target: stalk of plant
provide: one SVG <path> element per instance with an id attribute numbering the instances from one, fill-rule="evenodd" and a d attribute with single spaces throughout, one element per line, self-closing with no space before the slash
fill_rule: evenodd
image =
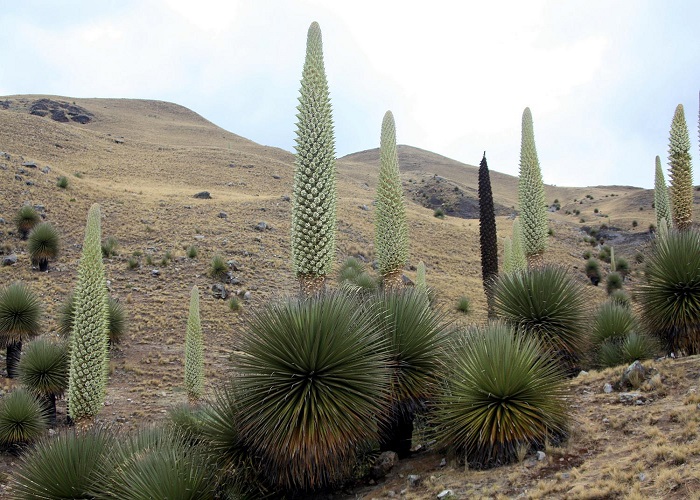
<path id="1" fill-rule="evenodd" d="M 0 291 L 0 345 L 6 346 L 6 365 L 8 378 L 14 378 L 17 373 L 17 366 L 21 353 L 23 341 L 38 335 L 40 331 L 41 310 L 38 298 L 25 284 L 15 283 Z"/>
<path id="2" fill-rule="evenodd" d="M 64 394 L 68 385 L 68 376 L 69 356 L 66 342 L 52 342 L 44 338 L 38 338 L 30 343 L 20 361 L 19 368 L 19 382 L 28 389 L 43 398 L 48 409 L 49 420 L 52 427 L 56 422 L 56 399 Z"/>
<path id="3" fill-rule="evenodd" d="M 532 267 L 541 266 L 543 262 L 542 254 L 545 250 L 548 233 L 545 194 L 535 143 L 532 116 L 530 109 L 525 107 L 522 118 L 522 129 L 518 194 L 518 200 L 523 236 L 524 252 L 527 258 L 528 266 Z"/>
<path id="4" fill-rule="evenodd" d="M 672 231 L 664 238 L 657 238 L 651 252 L 648 257 L 643 281 L 636 290 L 636 295 L 641 308 L 641 319 L 646 331 L 657 336 L 668 353 L 683 354 L 700 354 L 700 233 L 694 230 L 681 231 Z"/>
<path id="5" fill-rule="evenodd" d="M 93 204 L 88 213 L 84 242 L 78 270 L 78 281 L 75 291 L 75 303 L 73 327 L 70 338 L 70 357 L 68 399 L 68 414 L 79 428 L 88 427 L 103 405 L 104 400 L 108 366 L 108 302 L 104 266 L 102 261 L 100 208 L 98 204 Z"/>
<path id="6" fill-rule="evenodd" d="M 585 350 L 587 333 L 584 308 L 587 299 L 580 284 L 569 276 L 564 268 L 546 266 L 542 268 L 533 269 L 501 276 L 494 284 L 494 304 L 497 315 L 508 323 L 539 339 L 547 349 L 558 355 L 563 363 L 571 369 L 575 369 L 579 356 Z"/>
<path id="7" fill-rule="evenodd" d="M 331 104 L 323 57 L 321 29 L 317 22 L 313 22 L 308 30 L 305 62 L 302 75 L 297 118 L 295 168 L 292 205 L 292 223 L 291 232 L 293 268 L 299 282 L 301 293 L 307 296 L 324 290 L 326 274 L 331 273 L 335 252 L 336 214 L 336 177 L 334 129 Z"/>
<path id="8" fill-rule="evenodd" d="M 660 157 L 656 155 L 655 160 L 655 174 L 654 197 L 654 204 L 657 223 L 657 227 L 661 227 L 663 219 L 663 224 L 667 224 L 667 221 L 671 220 L 669 196 L 662 169 Z"/>
<path id="9" fill-rule="evenodd" d="M 48 271 L 48 265 L 49 259 L 53 259 L 58 255 L 60 246 L 59 241 L 59 235 L 57 230 L 49 223 L 40 223 L 33 228 L 28 238 L 27 249 L 31 257 L 32 261 L 37 263 L 40 271 L 44 272 Z"/>
<path id="10" fill-rule="evenodd" d="M 506 237 L 504 241 L 503 263 L 502 270 L 502 274 L 508 274 L 513 272 L 513 244 L 511 238 Z"/>
<path id="11" fill-rule="evenodd" d="M 353 463 L 357 444 L 378 438 L 379 417 L 383 414 L 389 390 L 386 344 L 376 331 L 371 316 L 358 305 L 352 297 L 340 294 L 328 294 L 273 304 L 255 315 L 241 341 L 240 349 L 234 356 L 236 398 L 242 410 L 239 415 L 239 431 L 251 453 L 260 457 L 260 466 L 271 484 L 284 489 L 307 491 L 341 482 L 347 478 Z"/>
<path id="12" fill-rule="evenodd" d="M 203 394 L 204 382 L 204 349 L 199 307 L 199 292 L 196 284 L 191 291 L 188 322 L 187 323 L 185 343 L 185 386 L 188 398 L 191 405 L 196 405 Z"/>
<path id="13" fill-rule="evenodd" d="M 403 287 L 402 270 L 408 258 L 408 232 L 406 212 L 402 185 L 400 177 L 398 157 L 396 147 L 396 134 L 394 118 L 391 111 L 387 111 L 384 116 L 381 129 L 380 150 L 380 166 L 377 190 L 375 232 L 375 247 L 379 271 L 382 276 L 384 289 L 399 289 Z"/>
<path id="14" fill-rule="evenodd" d="M 482 280 L 487 300 L 489 318 L 494 316 L 493 303 L 493 298 L 491 288 L 491 282 L 498 276 L 498 263 L 497 232 L 491 185 L 489 171 L 487 161 L 484 153 L 479 168 L 478 191 L 480 214 L 479 222 L 480 226 L 480 241 L 482 276 Z"/>
<path id="15" fill-rule="evenodd" d="M 22 240 L 26 240 L 31 229 L 41 221 L 41 218 L 35 209 L 29 205 L 23 205 L 14 218 L 15 223 Z"/>
<path id="16" fill-rule="evenodd" d="M 536 338 L 523 333 L 516 333 L 504 323 L 496 322 L 470 332 L 462 339 L 453 341 L 443 385 L 434 408 L 435 433 L 442 445 L 462 456 L 471 467 L 484 468 L 515 461 L 519 447 L 541 446 L 553 435 L 559 437 L 565 434 L 569 419 L 563 375 L 553 357 L 548 355 Z"/>
<path id="17" fill-rule="evenodd" d="M 424 263 L 422 260 L 418 262 L 416 274 L 415 288 L 423 291 L 427 292 L 428 289 L 426 279 L 426 268 Z"/>
<path id="18" fill-rule="evenodd" d="M 528 265 L 525 250 L 524 238 L 520 218 L 516 218 L 513 222 L 512 249 L 510 256 L 510 266 L 511 272 L 523 271 L 527 269 Z"/>
<path id="19" fill-rule="evenodd" d="M 693 194 L 693 184 L 692 165 L 690 153 L 690 143 L 683 105 L 679 104 L 675 111 L 671 126 L 669 145 L 669 167 L 670 187 L 669 191 L 671 203 L 671 209 L 674 227 L 681 231 L 688 230 L 692 226 Z"/>
<path id="20" fill-rule="evenodd" d="M 374 300 L 370 310 L 378 332 L 385 337 L 389 348 L 389 364 L 392 370 L 391 405 L 387 426 L 382 429 L 381 450 L 386 451 L 394 451 L 402 458 L 409 455 L 412 445 L 413 421 L 416 413 L 425 406 L 425 402 L 434 394 L 442 363 L 446 335 L 442 315 L 435 312 L 425 299 L 425 294 L 417 289 L 406 289 L 399 292 L 386 292 L 378 295 Z"/>

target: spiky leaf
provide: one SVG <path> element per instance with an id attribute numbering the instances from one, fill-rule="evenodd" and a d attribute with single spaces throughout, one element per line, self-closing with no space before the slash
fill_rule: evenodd
<path id="1" fill-rule="evenodd" d="M 0 345 L 4 345 L 25 340 L 38 334 L 41 327 L 41 308 L 37 297 L 28 286 L 18 282 L 7 287 L 0 292 Z"/>
<path id="2" fill-rule="evenodd" d="M 30 390 L 38 394 L 58 396 L 64 393 L 68 385 L 68 373 L 69 359 L 67 346 L 66 342 L 53 342 L 45 338 L 38 338 L 28 345 L 20 361 L 19 368 L 19 381 Z"/>
<path id="3" fill-rule="evenodd" d="M 17 389 L 3 397 L 0 401 L 0 445 L 23 444 L 38 439 L 48 426 L 48 418 L 46 410 L 34 395 L 22 389 Z"/>

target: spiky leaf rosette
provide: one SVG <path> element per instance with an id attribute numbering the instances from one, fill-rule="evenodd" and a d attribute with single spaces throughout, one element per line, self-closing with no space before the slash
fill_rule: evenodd
<path id="1" fill-rule="evenodd" d="M 586 343 L 585 304 L 587 300 L 582 286 L 568 275 L 566 270 L 558 267 L 546 266 L 544 268 L 532 269 L 501 276 L 494 284 L 494 305 L 497 315 L 515 327 L 519 328 L 541 340 L 546 347 L 570 362 L 577 359 L 584 350 Z"/>
<path id="2" fill-rule="evenodd" d="M 188 322 L 187 323 L 185 345 L 185 385 L 188 398 L 193 402 L 199 400 L 203 394 L 204 378 L 204 350 L 202 330 L 201 326 L 199 308 L 199 292 L 196 284 L 191 291 Z"/>
<path id="3" fill-rule="evenodd" d="M 381 129 L 380 150 L 380 167 L 377 188 L 376 220 L 375 225 L 375 247 L 380 273 L 384 278 L 385 287 L 401 287 L 402 283 L 400 274 L 408 258 L 408 232 L 406 212 L 404 201 L 403 188 L 401 183 L 396 145 L 396 134 L 394 118 L 391 111 L 387 111 L 384 116 Z"/>
<path id="4" fill-rule="evenodd" d="M 675 111 L 671 126 L 669 145 L 669 167 L 670 187 L 669 191 L 671 203 L 671 208 L 674 227 L 679 230 L 685 230 L 690 228 L 692 224 L 693 196 L 693 187 L 692 166 L 690 152 L 690 143 L 683 105 L 679 104 Z"/>
<path id="5" fill-rule="evenodd" d="M 693 230 L 679 232 L 671 230 L 666 238 L 657 238 L 647 262 L 643 281 L 638 287 L 636 295 L 641 307 L 641 319 L 646 331 L 659 337 L 668 352 L 695 354 L 700 353 L 700 233 Z"/>
<path id="6" fill-rule="evenodd" d="M 0 401 L 0 445 L 4 446 L 18 444 L 23 444 L 38 439 L 48 426 L 48 417 L 45 409 L 33 394 L 22 389 L 17 389 L 3 397 Z"/>
<path id="7" fill-rule="evenodd" d="M 656 155 L 655 162 L 655 176 L 654 201 L 657 223 L 657 227 L 660 227 L 664 218 L 667 221 L 671 220 L 670 211 L 670 205 L 667 186 L 664 177 L 661 165 L 660 157 Z"/>
<path id="8" fill-rule="evenodd" d="M 104 402 L 108 363 L 108 301 L 104 268 L 102 260 L 100 208 L 98 204 L 93 204 L 89 210 L 82 252 L 78 270 L 78 281 L 75 291 L 74 319 L 70 342 L 71 353 L 69 375 L 68 402 L 69 415 L 76 422 L 83 419 L 90 419 L 98 413 Z"/>
<path id="9" fill-rule="evenodd" d="M 19 366 L 19 381 L 28 389 L 39 394 L 49 396 L 59 396 L 64 393 L 68 385 L 68 371 L 69 359 L 67 346 L 65 342 L 53 342 L 45 338 L 38 338 L 30 343 L 22 356 Z"/>
<path id="10" fill-rule="evenodd" d="M 442 315 L 433 310 L 425 299 L 424 293 L 415 289 L 407 289 L 397 292 L 379 293 L 371 307 L 379 332 L 386 337 L 389 349 L 390 363 L 392 370 L 392 399 L 397 402 L 416 403 L 421 399 L 429 397 L 433 390 L 441 364 L 446 337 Z"/>
<path id="11" fill-rule="evenodd" d="M 40 330 L 41 308 L 37 296 L 25 285 L 18 282 L 7 287 L 0 292 L 0 345 L 4 346 L 36 336 Z"/>
<path id="12" fill-rule="evenodd" d="M 301 83 L 297 118 L 295 168 L 292 207 L 292 226 L 291 230 L 293 267 L 297 276 L 323 277 L 331 271 L 335 253 L 336 213 L 335 145 L 331 103 L 323 58 L 321 29 L 315 21 L 308 30 L 306 56 Z"/>
<path id="13" fill-rule="evenodd" d="M 29 205 L 23 205 L 22 207 L 15 216 L 14 221 L 22 239 L 26 239 L 30 230 L 41 221 L 41 217 L 33 207 Z"/>
<path id="14" fill-rule="evenodd" d="M 525 108 L 522 117 L 522 127 L 518 197 L 520 216 L 522 224 L 524 252 L 530 264 L 541 258 L 541 254 L 545 251 L 548 233 L 545 196 L 543 182 L 535 144 L 532 115 L 529 108 Z"/>
<path id="15" fill-rule="evenodd" d="M 447 447 L 460 453 L 472 467 L 483 468 L 515 461 L 520 446 L 542 445 L 552 434 L 559 436 L 565 433 L 569 419 L 563 375 L 552 357 L 547 355 L 536 338 L 522 333 L 516 334 L 504 323 L 496 322 L 470 332 L 462 339 L 453 342 L 443 388 L 436 402 L 434 416 L 438 440 Z"/>
<path id="16" fill-rule="evenodd" d="M 29 235 L 28 240 L 27 249 L 33 261 L 38 262 L 42 271 L 46 269 L 48 260 L 54 258 L 58 255 L 60 246 L 59 241 L 59 236 L 58 231 L 49 223 L 45 222 L 39 224 L 34 227 Z"/>
<path id="17" fill-rule="evenodd" d="M 33 449 L 23 456 L 18 470 L 13 474 L 12 489 L 10 497 L 15 500 L 87 499 L 93 499 L 95 487 L 103 480 L 102 474 L 103 470 L 102 466 L 115 442 L 113 433 L 104 430 L 94 430 L 86 433 L 62 432 L 53 438 L 39 442 Z"/>
<path id="18" fill-rule="evenodd" d="M 377 438 L 378 418 L 382 413 L 388 393 L 389 373 L 386 365 L 387 349 L 373 326 L 372 318 L 350 297 L 337 293 L 275 303 L 254 317 L 234 359 L 236 378 L 236 396 L 242 410 L 239 417 L 240 432 L 252 452 L 260 456 L 267 476 L 272 483 L 283 488 L 306 490 L 336 483 L 346 478 L 351 467 L 357 445 Z"/>
<path id="19" fill-rule="evenodd" d="M 492 297 L 490 289 L 490 281 L 498 275 L 498 262 L 497 231 L 489 171 L 487 161 L 484 152 L 479 168 L 478 191 L 480 214 L 480 241 L 482 276 L 482 280 L 488 303 L 489 312 L 491 315 L 493 310 L 492 303 Z"/>

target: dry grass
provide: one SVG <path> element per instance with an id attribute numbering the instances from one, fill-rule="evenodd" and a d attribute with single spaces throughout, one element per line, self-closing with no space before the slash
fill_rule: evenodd
<path id="1" fill-rule="evenodd" d="M 194 283 L 202 290 L 201 313 L 206 349 L 205 369 L 209 391 L 226 376 L 229 357 L 250 314 L 270 300 L 297 291 L 289 259 L 290 203 L 281 197 L 291 195 L 293 156 L 285 151 L 259 145 L 218 128 L 185 108 L 163 102 L 102 99 L 54 99 L 71 101 L 95 114 L 90 124 L 60 123 L 25 112 L 38 96 L 9 96 L 11 109 L 0 111 L 0 148 L 12 156 L 8 161 L 0 156 L 1 217 L 9 221 L 24 202 L 44 205 L 46 217 L 62 234 L 62 252 L 46 274 L 31 270 L 25 242 L 20 241 L 9 222 L 0 227 L 0 247 L 18 254 L 16 266 L 0 268 L 1 284 L 24 280 L 41 296 L 45 311 L 44 332 L 55 332 L 59 307 L 74 286 L 87 209 L 94 201 L 103 205 L 103 236 L 114 236 L 119 242 L 118 255 L 105 260 L 111 294 L 124 303 L 130 323 L 123 340 L 112 352 L 107 404 L 99 419 L 113 425 L 128 427 L 162 419 L 169 406 L 185 402 L 182 361 L 189 292 Z M 406 498 L 433 498 L 444 489 L 453 489 L 457 498 L 690 498 L 700 487 L 699 359 L 657 362 L 657 373 L 641 386 L 646 402 L 640 406 L 621 405 L 617 393 L 603 394 L 602 386 L 619 378 L 620 368 L 591 373 L 573 380 L 569 388 L 576 421 L 571 439 L 561 447 L 548 447 L 546 461 L 538 462 L 528 455 L 521 463 L 490 471 L 471 471 L 455 465 L 440 466 L 441 456 L 430 451 L 402 462 L 384 483 L 352 494 L 364 498 L 380 498 L 393 492 Z M 591 246 L 582 241 L 581 226 L 617 225 L 626 231 L 611 236 L 618 256 L 626 256 L 632 265 L 631 286 L 638 279 L 639 267 L 633 261 L 634 252 L 644 248 L 647 228 L 653 220 L 650 191 L 626 187 L 567 188 L 548 186 L 547 199 L 561 202 L 561 211 L 549 214 L 553 236 L 545 259 L 571 269 L 584 279 L 581 252 Z M 435 218 L 432 211 L 408 202 L 411 240 L 410 265 L 425 261 L 428 285 L 435 289 L 438 303 L 454 321 L 465 321 L 451 307 L 465 291 L 474 310 L 467 320 L 476 322 L 485 320 L 485 302 L 481 284 L 477 220 Z M 341 159 L 338 163 L 338 263 L 351 254 L 373 257 L 373 203 L 378 161 L 376 149 Z M 399 152 L 404 182 L 438 175 L 467 193 L 476 193 L 477 169 L 419 149 L 401 146 Z M 207 266 L 215 253 L 241 264 L 240 284 L 228 290 L 252 291 L 252 298 L 237 315 L 230 312 L 228 302 L 212 298 Z M 517 178 L 491 171 L 495 202 L 508 207 L 516 206 Z M 510 217 L 497 217 L 500 242 L 513 231 Z M 603 289 L 588 286 L 591 309 L 606 297 Z M 421 485 L 409 488 L 406 475 L 420 473 Z M 56 178 L 63 175 L 70 179 L 67 190 L 56 187 Z M 185 257 L 190 244 L 199 247 L 196 260 Z M 209 190 L 212 200 L 196 200 L 191 195 Z M 273 228 L 259 233 L 253 226 L 264 220 Z M 37 161 L 38 170 L 20 166 L 22 161 Z M 2 378 L 2 390 L 10 390 L 14 383 Z M 140 262 L 136 269 L 127 269 L 130 257 Z M 159 266 L 167 251 L 172 254 L 168 264 Z M 52 167 L 49 174 L 40 172 L 45 165 Z M 576 208 L 581 215 L 565 215 Z M 14 178 L 24 168 L 21 182 Z"/>

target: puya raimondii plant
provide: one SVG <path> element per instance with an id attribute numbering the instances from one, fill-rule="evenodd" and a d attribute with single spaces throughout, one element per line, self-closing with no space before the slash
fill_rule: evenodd
<path id="1" fill-rule="evenodd" d="M 293 268 L 299 281 L 302 294 L 311 295 L 324 289 L 326 275 L 331 272 L 335 253 L 336 213 L 336 178 L 334 129 L 331 104 L 323 57 L 321 27 L 314 21 L 308 31 L 305 63 L 302 76 L 297 117 L 295 169 L 292 210 L 292 227 L 291 231 Z"/>
<path id="2" fill-rule="evenodd" d="M 407 220 L 396 145 L 396 132 L 394 119 L 391 111 L 387 111 L 383 118 L 380 145 L 380 166 L 377 192 L 375 246 L 380 273 L 383 279 L 384 288 L 389 289 L 393 288 L 398 289 L 403 287 L 402 270 L 408 258 L 408 233 Z"/>
<path id="3" fill-rule="evenodd" d="M 78 426 L 87 426 L 99 411 L 104 403 L 108 364 L 108 299 L 104 267 L 102 260 L 100 206 L 94 203 L 88 213 L 84 242 L 78 270 L 78 281 L 75 291 L 75 305 L 73 327 L 70 338 L 70 359 L 68 393 L 68 414 Z"/>
<path id="4" fill-rule="evenodd" d="M 690 151 L 690 143 L 683 105 L 679 104 L 675 111 L 670 131 L 669 150 L 669 159 L 670 195 L 673 226 L 680 231 L 690 229 L 692 222 L 693 199 L 692 170 Z"/>
<path id="5" fill-rule="evenodd" d="M 661 228 L 662 225 L 666 226 L 671 219 L 670 212 L 670 205 L 668 191 L 662 169 L 661 164 L 660 157 L 656 155 L 655 162 L 655 174 L 654 197 L 654 203 L 657 222 L 657 228 Z"/>
<path id="6" fill-rule="evenodd" d="M 203 394 L 204 378 L 203 338 L 199 310 L 199 293 L 198 288 L 195 284 L 191 291 L 188 322 L 187 323 L 185 345 L 185 386 L 188 398 L 191 404 L 196 404 Z"/>
<path id="7" fill-rule="evenodd" d="M 487 161 L 484 153 L 479 168 L 478 187 L 478 191 L 480 214 L 479 222 L 480 226 L 480 245 L 481 255 L 482 277 L 483 284 L 487 299 L 489 316 L 493 316 L 493 303 L 490 282 L 498 276 L 497 232 L 491 185 L 489 171 Z"/>

